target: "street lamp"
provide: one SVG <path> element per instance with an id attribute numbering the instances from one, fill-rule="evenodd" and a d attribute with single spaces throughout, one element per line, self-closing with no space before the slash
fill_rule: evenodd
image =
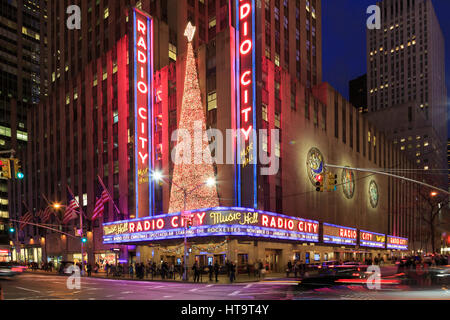
<path id="1" fill-rule="evenodd" d="M 183 192 L 183 210 L 181 214 L 183 220 L 185 220 L 184 227 L 184 267 L 183 280 L 187 282 L 187 221 L 188 219 L 186 213 L 186 209 L 187 197 L 195 191 L 201 187 L 205 185 L 209 187 L 212 187 L 216 185 L 216 180 L 214 177 L 210 177 L 204 182 L 199 184 L 190 190 L 180 186 L 173 181 L 173 179 L 169 179 L 179 190 Z M 161 172 L 157 171 L 152 173 L 152 178 L 156 181 L 165 181 L 165 180 Z"/>
<path id="2" fill-rule="evenodd" d="M 438 195 L 439 194 L 435 191 L 432 191 L 430 194 L 431 197 L 434 197 Z"/>

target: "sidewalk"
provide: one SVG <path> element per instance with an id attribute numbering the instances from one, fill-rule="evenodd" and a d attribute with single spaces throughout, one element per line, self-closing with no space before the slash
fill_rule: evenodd
<path id="1" fill-rule="evenodd" d="M 177 273 L 175 279 L 164 279 L 159 275 L 152 278 L 151 276 L 140 279 L 126 275 L 120 277 L 106 276 L 106 272 L 100 272 L 98 273 L 92 273 L 91 278 L 95 278 L 117 280 L 143 281 L 172 282 L 183 282 Z M 293 276 L 289 278 L 286 278 L 286 274 L 276 273 L 271 273 L 259 278 L 252 275 L 248 277 L 248 274 L 240 274 L 236 276 L 236 280 L 232 283 L 245 283 L 262 281 L 267 280 L 275 279 L 280 280 L 296 280 Z M 230 284 L 229 278 L 225 275 L 218 275 L 218 282 L 215 281 L 215 277 L 213 274 L 213 281 L 209 281 L 209 274 L 205 274 L 200 276 L 200 283 L 207 284 Z M 25 271 L 26 274 L 54 275 L 61 275 L 55 271 L 51 272 L 47 272 L 42 270 L 31 271 L 30 269 Z M 188 283 L 193 283 L 193 275 L 189 274 L 189 279 Z M 82 277 L 87 277 L 87 272 L 86 274 Z"/>

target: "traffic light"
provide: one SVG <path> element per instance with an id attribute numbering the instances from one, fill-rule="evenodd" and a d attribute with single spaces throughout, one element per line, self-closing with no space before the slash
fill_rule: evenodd
<path id="1" fill-rule="evenodd" d="M 11 224 L 9 228 L 9 231 L 11 234 L 15 232 L 15 229 L 12 224 Z"/>
<path id="2" fill-rule="evenodd" d="M 192 219 L 188 219 L 187 222 L 187 229 L 190 229 L 192 226 Z"/>
<path id="3" fill-rule="evenodd" d="M 2 164 L 1 170 L 2 174 L 2 177 L 6 179 L 11 179 L 11 172 L 10 159 L 0 159 L 0 160 Z"/>
<path id="4" fill-rule="evenodd" d="M 324 181 L 323 176 L 324 175 L 320 174 L 316 176 L 316 191 L 319 192 L 323 192 L 324 188 Z"/>
<path id="5" fill-rule="evenodd" d="M 88 241 L 86 237 L 82 237 L 81 240 L 82 243 L 87 243 L 87 241 Z"/>
<path id="6" fill-rule="evenodd" d="M 332 172 L 328 172 L 327 177 L 327 191 L 336 191 L 337 189 L 337 175 L 333 174 Z"/>
<path id="7" fill-rule="evenodd" d="M 15 177 L 18 179 L 22 179 L 24 178 L 24 174 L 22 172 L 21 167 L 21 163 L 20 159 L 14 159 L 14 163 Z"/>

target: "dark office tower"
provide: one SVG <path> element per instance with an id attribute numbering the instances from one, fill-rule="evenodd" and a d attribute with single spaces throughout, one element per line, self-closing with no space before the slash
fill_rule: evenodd
<path id="1" fill-rule="evenodd" d="M 366 74 L 350 81 L 349 84 L 349 102 L 361 113 L 366 113 L 368 109 L 367 108 L 367 74 Z"/>
<path id="2" fill-rule="evenodd" d="M 432 4 L 432 0 L 386 0 L 378 3 L 381 9 L 382 21 L 381 30 L 368 30 L 367 35 L 368 94 L 369 118 L 379 127 L 383 129 L 399 148 L 410 156 L 419 168 L 426 170 L 447 168 L 446 156 L 447 126 L 447 98 L 445 83 L 444 38 Z M 442 179 L 441 183 L 446 184 L 446 179 Z"/>
<path id="3" fill-rule="evenodd" d="M 46 0 L 25 0 L 7 1 L 0 1 L 0 151 L 4 152 L 13 149 L 17 152 L 13 155 L 23 163 L 26 161 L 25 152 L 29 131 L 27 124 L 27 112 L 40 101 L 40 97 L 46 95 L 47 80 L 45 67 L 46 59 L 46 47 L 47 35 L 43 27 L 46 23 Z M 24 190 L 25 182 L 19 182 L 14 177 L 10 180 L 0 179 L 0 246 L 5 244 L 9 245 L 7 234 L 9 228 L 8 219 L 12 212 L 17 212 L 22 209 L 20 197 Z M 9 158 L 12 153 L 2 153 L 0 158 Z"/>

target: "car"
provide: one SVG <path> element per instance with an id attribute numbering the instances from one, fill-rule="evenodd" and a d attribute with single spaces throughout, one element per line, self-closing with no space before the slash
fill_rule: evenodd
<path id="1" fill-rule="evenodd" d="M 75 265 L 76 264 L 72 261 L 62 261 L 60 264 L 59 269 L 59 273 L 63 275 L 69 275 L 73 274 L 73 269 L 70 269 L 71 267 Z"/>
<path id="2" fill-rule="evenodd" d="M 0 277 L 12 277 L 17 275 L 17 274 L 22 272 L 22 270 L 21 269 L 14 266 L 13 264 L 5 262 L 1 262 L 0 265 Z"/>

